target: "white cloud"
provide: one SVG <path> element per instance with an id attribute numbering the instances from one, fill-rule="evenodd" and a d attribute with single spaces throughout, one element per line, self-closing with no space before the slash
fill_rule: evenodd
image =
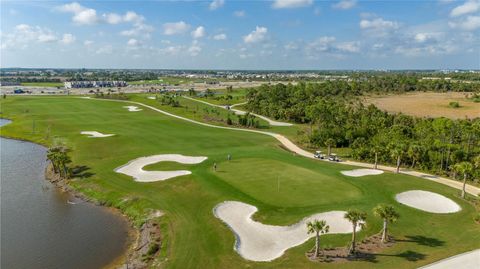
<path id="1" fill-rule="evenodd" d="M 452 17 L 456 17 L 461 16 L 467 14 L 478 12 L 480 9 L 480 0 L 467 0 L 466 2 L 459 6 L 458 6 L 451 10 L 450 15 Z"/>
<path id="2" fill-rule="evenodd" d="M 191 26 L 183 21 L 179 21 L 181 22 L 177 22 L 167 23 L 163 24 L 163 28 L 164 32 L 162 32 L 166 35 L 169 35 L 182 34 L 189 30 L 190 27 Z"/>
<path id="3" fill-rule="evenodd" d="M 139 45 L 139 41 L 136 39 L 131 38 L 131 39 L 128 40 L 127 43 L 128 46 L 137 46 Z"/>
<path id="4" fill-rule="evenodd" d="M 345 10 L 353 8 L 355 5 L 356 7 L 357 1 L 355 0 L 342 0 L 337 3 L 331 6 L 336 9 L 340 9 Z"/>
<path id="5" fill-rule="evenodd" d="M 205 36 L 205 28 L 202 26 L 200 26 L 195 29 L 195 30 L 191 32 L 191 36 L 195 39 L 197 39 L 201 38 Z"/>
<path id="6" fill-rule="evenodd" d="M 48 43 L 57 41 L 57 37 L 53 34 L 49 33 L 42 33 L 38 35 L 37 40 L 41 43 Z"/>
<path id="7" fill-rule="evenodd" d="M 266 37 L 268 30 L 266 27 L 262 27 L 256 26 L 256 29 L 249 34 L 243 37 L 244 42 L 247 43 L 257 43 L 263 41 Z"/>
<path id="8" fill-rule="evenodd" d="M 122 22 L 123 22 L 122 16 L 119 15 L 115 13 L 110 13 L 106 14 L 103 14 L 102 16 L 105 22 L 107 22 L 109 24 L 118 24 Z"/>
<path id="9" fill-rule="evenodd" d="M 209 9 L 211 10 L 215 10 L 223 6 L 225 2 L 224 0 L 213 0 L 209 5 Z"/>
<path id="10" fill-rule="evenodd" d="M 62 43 L 66 45 L 71 44 L 75 42 L 76 38 L 74 35 L 70 34 L 63 34 L 63 36 L 61 40 L 59 41 Z"/>
<path id="11" fill-rule="evenodd" d="M 123 17 L 123 19 L 125 22 L 142 23 L 140 22 L 144 21 L 144 17 L 132 11 L 128 11 Z"/>
<path id="12" fill-rule="evenodd" d="M 213 39 L 216 40 L 225 40 L 227 39 L 227 35 L 222 33 L 223 34 L 218 34 L 213 36 Z"/>
<path id="13" fill-rule="evenodd" d="M 241 17 L 245 17 L 246 13 L 244 10 L 236 10 L 238 11 L 234 11 L 233 15 L 236 17 L 241 18 Z"/>
<path id="14" fill-rule="evenodd" d="M 443 33 L 435 32 L 436 33 L 424 32 L 420 32 L 422 33 L 417 33 L 414 35 L 414 39 L 416 43 L 425 43 L 437 41 L 441 39 L 444 35 Z"/>
<path id="15" fill-rule="evenodd" d="M 472 31 L 480 28 L 480 16 L 468 16 L 464 19 L 456 22 L 449 22 L 449 26 L 453 28 L 458 28 L 462 30 L 468 31 Z"/>
<path id="16" fill-rule="evenodd" d="M 87 8 L 83 6 L 76 2 L 72 2 L 72 3 L 62 5 L 62 6 L 57 7 L 57 11 L 58 10 L 62 12 L 71 13 L 73 14 L 72 21 L 77 24 L 80 25 L 89 25 L 97 23 L 99 20 L 96 13 L 96 10 L 89 8 Z"/>
<path id="17" fill-rule="evenodd" d="M 113 52 L 113 48 L 112 45 L 106 45 L 101 47 L 95 52 L 98 54 L 111 54 Z"/>
<path id="18" fill-rule="evenodd" d="M 381 18 L 375 18 L 377 19 L 370 20 L 364 19 L 360 21 L 360 28 L 363 29 L 375 29 L 379 30 L 388 29 L 397 29 L 399 25 L 398 26 L 398 22 L 385 20 Z"/>
<path id="19" fill-rule="evenodd" d="M 86 40 L 82 43 L 86 46 L 90 46 L 94 44 L 94 41 L 88 40 Z"/>
<path id="20" fill-rule="evenodd" d="M 165 48 L 159 50 L 161 54 L 175 55 L 179 54 L 184 48 L 183 46 L 169 46 Z"/>
<path id="21" fill-rule="evenodd" d="M 336 47 L 339 51 L 353 53 L 359 52 L 360 51 L 359 42 L 342 42 L 344 43 L 339 43 Z"/>
<path id="22" fill-rule="evenodd" d="M 188 53 L 192 56 L 197 56 L 202 50 L 203 49 L 199 46 L 198 41 L 194 40 L 191 45 L 188 49 Z"/>
<path id="23" fill-rule="evenodd" d="M 309 6 L 313 4 L 313 0 L 275 0 L 272 5 L 272 8 L 276 9 L 295 8 L 305 7 Z"/>

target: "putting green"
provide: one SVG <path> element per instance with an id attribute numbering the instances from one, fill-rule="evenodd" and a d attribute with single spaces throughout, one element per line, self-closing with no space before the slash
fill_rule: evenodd
<path id="1" fill-rule="evenodd" d="M 323 174 L 320 169 L 313 170 L 283 162 L 274 160 L 255 158 L 244 158 L 242 159 L 223 162 L 219 165 L 218 176 L 236 188 L 261 202 L 272 206 L 287 207 L 299 207 L 333 203 L 355 198 L 361 197 L 361 191 L 354 186 L 338 179 L 339 178 L 329 175 Z"/>
<path id="2" fill-rule="evenodd" d="M 126 103 L 91 100 L 72 97 L 9 97 L 0 101 L 1 117 L 12 119 L 12 123 L 1 128 L 1 135 L 29 140 L 46 145 L 64 143 L 71 148 L 72 166 L 84 166 L 84 172 L 71 182 L 75 188 L 108 205 L 120 208 L 138 224 L 153 210 L 160 210 L 166 214 L 159 219 L 162 235 L 162 249 L 158 261 L 166 268 L 356 268 L 415 268 L 444 258 L 480 247 L 480 226 L 472 221 L 475 211 L 471 204 L 459 199 L 457 190 L 427 180 L 399 174 L 385 173 L 381 175 L 353 178 L 342 175 L 339 171 L 355 169 L 354 167 L 308 159 L 293 155 L 281 148 L 275 139 L 265 135 L 206 127 L 170 117 L 146 108 L 138 112 L 128 112 L 124 107 Z M 378 232 L 383 223 L 370 212 L 379 203 L 389 203 L 396 207 L 402 217 L 390 229 L 398 240 L 393 247 L 386 249 L 372 261 L 360 261 L 338 264 L 313 264 L 305 258 L 305 252 L 313 247 L 313 239 L 297 247 L 290 249 L 281 257 L 269 263 L 257 263 L 244 260 L 233 249 L 235 238 L 230 229 L 211 213 L 214 206 L 226 200 L 241 201 L 255 206 L 260 210 L 252 217 L 266 224 L 288 225 L 314 213 L 353 208 L 368 211 L 367 228 L 357 235 L 360 239 Z M 114 169 L 136 158 L 158 154 L 181 154 L 191 156 L 207 156 L 207 160 L 197 165 L 185 165 L 165 162 L 146 166 L 147 170 L 190 170 L 192 174 L 160 182 L 146 183 L 135 182 L 131 177 L 116 173 Z M 452 214 L 431 214 L 397 203 L 394 198 L 397 193 L 417 189 L 438 193 L 452 199 L 462 207 L 462 211 Z M 346 246 L 351 235 L 327 235 L 322 238 L 322 246 Z M 90 139 L 79 133 L 83 130 L 99 130 L 117 135 L 103 139 Z M 162 108 L 158 102 L 144 98 L 149 104 Z M 212 168 L 214 161 L 219 165 L 216 173 Z M 228 154 L 232 155 L 233 161 L 225 161 Z"/>

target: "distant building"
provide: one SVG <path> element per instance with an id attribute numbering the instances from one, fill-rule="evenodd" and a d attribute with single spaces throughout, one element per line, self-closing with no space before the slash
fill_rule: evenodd
<path id="1" fill-rule="evenodd" d="M 21 84 L 18 82 L 4 81 L 0 81 L 0 86 L 18 86 Z"/>
<path id="2" fill-rule="evenodd" d="M 64 82 L 64 86 L 66 89 L 77 88 L 87 88 L 108 87 L 124 87 L 128 85 L 125 81 L 71 81 L 67 82 Z"/>

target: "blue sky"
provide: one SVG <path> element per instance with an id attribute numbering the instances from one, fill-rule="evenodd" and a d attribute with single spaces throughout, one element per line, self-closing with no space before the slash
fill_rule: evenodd
<path id="1" fill-rule="evenodd" d="M 298 0 L 250 1 L 232 0 L 182 1 L 1 1 L 1 67 L 125 68 L 226 69 L 465 69 L 480 69 L 480 0 L 383 1 L 340 0 L 332 1 Z"/>

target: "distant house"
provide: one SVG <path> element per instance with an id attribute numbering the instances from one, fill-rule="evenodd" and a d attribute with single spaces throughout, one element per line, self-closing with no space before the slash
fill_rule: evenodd
<path id="1" fill-rule="evenodd" d="M 128 85 L 125 81 L 71 81 L 67 82 L 64 82 L 64 86 L 66 89 L 77 88 L 86 88 L 107 87 L 124 87 Z"/>

